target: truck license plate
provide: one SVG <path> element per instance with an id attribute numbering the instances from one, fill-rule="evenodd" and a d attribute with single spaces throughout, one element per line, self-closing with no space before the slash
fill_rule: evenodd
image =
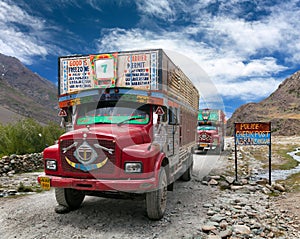
<path id="1" fill-rule="evenodd" d="M 46 177 L 40 177 L 40 182 L 42 189 L 46 190 L 50 190 L 50 178 Z"/>
<path id="2" fill-rule="evenodd" d="M 200 144 L 200 147 L 207 147 L 209 145 L 207 144 Z"/>

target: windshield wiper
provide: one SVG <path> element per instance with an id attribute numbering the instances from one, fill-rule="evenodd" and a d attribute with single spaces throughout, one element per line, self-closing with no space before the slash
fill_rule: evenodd
<path id="1" fill-rule="evenodd" d="M 144 119 L 146 117 L 138 116 L 139 117 L 136 116 L 134 117 L 133 117 L 126 119 L 122 121 L 117 124 L 119 126 L 124 123 L 132 120 L 140 119 Z"/>

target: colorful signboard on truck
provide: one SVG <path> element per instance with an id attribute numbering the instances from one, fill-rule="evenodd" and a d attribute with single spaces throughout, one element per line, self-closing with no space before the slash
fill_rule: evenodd
<path id="1" fill-rule="evenodd" d="M 148 90 L 150 89 L 157 90 L 158 82 L 158 72 L 157 68 L 158 54 L 156 51 L 146 51 L 144 52 L 124 52 L 120 54 L 116 53 L 93 55 L 74 57 L 64 57 L 60 58 L 60 95 L 66 94 L 83 90 L 112 87 L 118 86 L 119 87 L 128 87 Z"/>

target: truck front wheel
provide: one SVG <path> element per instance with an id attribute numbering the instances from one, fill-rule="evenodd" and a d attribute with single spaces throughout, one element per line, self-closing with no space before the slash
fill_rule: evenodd
<path id="1" fill-rule="evenodd" d="M 58 204 L 66 207 L 71 210 L 75 210 L 79 208 L 81 205 L 85 197 L 85 194 L 81 191 L 69 188 L 55 188 L 55 194 L 56 200 L 58 203 Z"/>
<path id="2" fill-rule="evenodd" d="M 147 214 L 150 220 L 158 220 L 162 218 L 164 214 L 166 209 L 167 199 L 167 184 L 168 180 L 167 179 L 167 175 L 165 169 L 162 167 L 160 171 L 159 178 L 159 186 L 157 190 L 146 193 L 146 202 Z"/>

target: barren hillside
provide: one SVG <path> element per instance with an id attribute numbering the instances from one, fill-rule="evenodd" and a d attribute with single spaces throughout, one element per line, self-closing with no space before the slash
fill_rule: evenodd
<path id="1" fill-rule="evenodd" d="M 282 136 L 300 135 L 300 70 L 288 78 L 280 85 L 276 91 L 272 93 L 269 97 L 258 103 L 249 103 L 244 105 L 237 109 L 227 123 L 227 135 L 232 135 L 234 127 L 234 122 L 267 122 L 271 121 L 272 125 L 272 131 L 273 135 L 284 135 Z"/>
<path id="2" fill-rule="evenodd" d="M 49 81 L 40 77 L 40 76 L 34 73 L 24 66 L 18 59 L 0 54 L 0 99 L 1 113 L 0 122 L 4 123 L 6 122 L 10 122 L 19 115 L 33 118 L 40 122 L 46 123 L 49 121 L 58 121 L 57 112 L 57 91 L 55 85 Z"/>

